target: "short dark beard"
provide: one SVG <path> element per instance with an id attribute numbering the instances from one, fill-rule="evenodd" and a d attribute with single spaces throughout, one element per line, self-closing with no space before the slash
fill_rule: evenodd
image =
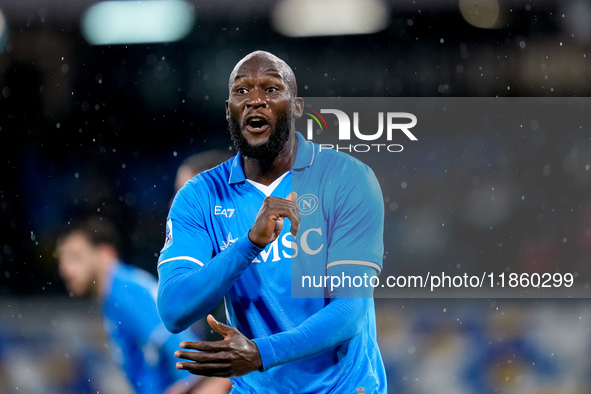
<path id="1" fill-rule="evenodd" d="M 266 142 L 258 145 L 250 145 L 242 133 L 241 127 L 238 121 L 232 118 L 228 119 L 228 125 L 232 141 L 237 150 L 247 157 L 268 162 L 269 163 L 273 162 L 277 156 L 281 153 L 290 137 L 292 118 L 292 112 L 290 107 L 287 112 L 278 118 L 276 125 L 269 136 Z"/>

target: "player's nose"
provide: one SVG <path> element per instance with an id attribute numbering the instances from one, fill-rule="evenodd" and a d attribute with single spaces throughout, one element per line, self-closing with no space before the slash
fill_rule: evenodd
<path id="1" fill-rule="evenodd" d="M 266 102 L 264 94 L 259 90 L 261 89 L 253 89 L 250 93 L 248 98 L 247 105 L 248 107 L 253 108 L 258 108 L 266 106 Z"/>

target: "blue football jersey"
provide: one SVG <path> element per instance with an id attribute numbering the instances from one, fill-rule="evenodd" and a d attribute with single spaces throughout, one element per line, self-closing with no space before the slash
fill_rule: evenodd
<path id="1" fill-rule="evenodd" d="M 302 276 L 326 275 L 329 270 L 344 266 L 370 267 L 376 276 L 381 270 L 383 251 L 383 228 L 384 212 L 382 194 L 374 173 L 364 164 L 348 155 L 325 148 L 304 139 L 300 133 L 296 133 L 298 141 L 296 157 L 291 171 L 268 187 L 257 185 L 245 178 L 240 154 L 220 165 L 193 178 L 177 194 L 168 217 L 166 241 L 159 259 L 159 273 L 167 276 L 178 266 L 188 267 L 189 262 L 204 275 L 210 275 L 212 286 L 226 272 L 211 272 L 204 269 L 212 258 L 247 236 L 267 195 L 285 198 L 294 190 L 298 196 L 297 201 L 301 218 L 299 232 L 295 238 L 290 232 L 291 222 L 285 217 L 282 232 L 276 241 L 266 246 L 236 279 L 224 298 L 228 323 L 258 344 L 263 361 L 268 357 L 262 353 L 269 351 L 256 341 L 297 327 L 330 303 L 328 288 L 302 288 Z M 376 338 L 375 309 L 371 300 L 358 335 L 319 354 L 232 379 L 235 393 L 281 392 L 286 393 L 355 393 L 359 387 L 366 393 L 386 393 L 386 377 Z M 330 336 L 331 332 L 317 332 L 317 336 Z M 201 294 L 199 289 L 194 289 L 195 298 Z"/>
<path id="2" fill-rule="evenodd" d="M 177 335 L 168 332 L 158 316 L 155 299 L 157 287 L 156 279 L 148 273 L 136 267 L 118 263 L 111 271 L 109 285 L 102 303 L 104 324 L 110 343 L 110 350 L 114 359 L 126 376 L 137 394 L 162 394 L 169 386 L 182 379 L 192 379 L 192 374 L 175 368 L 177 359 L 173 355 L 182 341 L 194 341 L 198 340 L 189 330 Z"/>

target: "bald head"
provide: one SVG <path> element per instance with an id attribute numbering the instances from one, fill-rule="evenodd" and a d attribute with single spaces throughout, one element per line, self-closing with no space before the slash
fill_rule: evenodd
<path id="1" fill-rule="evenodd" d="M 230 75 L 229 82 L 229 92 L 234 84 L 239 79 L 248 77 L 257 72 L 276 76 L 284 82 L 293 98 L 297 96 L 297 85 L 295 76 L 292 69 L 283 60 L 268 52 L 264 51 L 256 51 L 247 55 L 237 63 Z"/>

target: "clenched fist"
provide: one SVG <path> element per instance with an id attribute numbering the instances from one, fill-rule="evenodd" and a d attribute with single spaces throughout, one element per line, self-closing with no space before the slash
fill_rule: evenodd
<path id="1" fill-rule="evenodd" d="M 275 197 L 266 197 L 263 204 L 258 213 L 254 223 L 248 235 L 251 242 L 259 247 L 263 248 L 270 243 L 274 242 L 279 236 L 283 228 L 283 222 L 285 217 L 289 218 L 291 222 L 291 232 L 295 237 L 299 229 L 300 223 L 299 211 L 296 203 L 297 197 L 297 193 L 291 192 L 286 199 Z"/>

